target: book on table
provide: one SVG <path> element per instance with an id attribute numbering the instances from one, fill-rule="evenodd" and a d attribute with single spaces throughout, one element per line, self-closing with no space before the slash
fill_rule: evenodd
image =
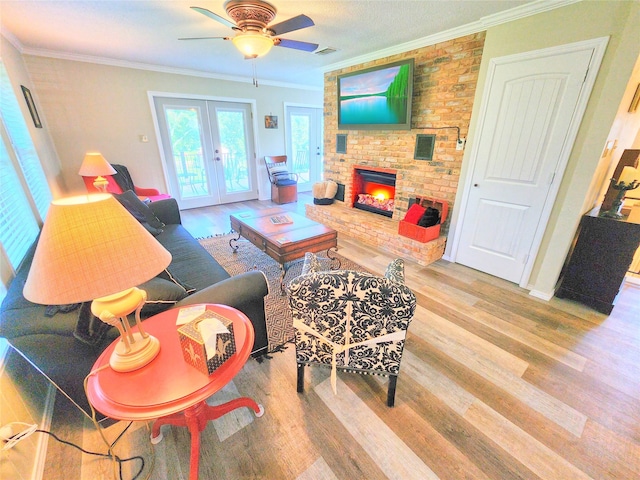
<path id="1" fill-rule="evenodd" d="M 272 216 L 270 219 L 272 223 L 276 225 L 293 223 L 293 220 L 287 215 L 279 215 L 275 216 Z"/>

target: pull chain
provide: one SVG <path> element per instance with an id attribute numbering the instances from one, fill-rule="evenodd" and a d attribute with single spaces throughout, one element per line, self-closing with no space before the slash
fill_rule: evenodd
<path id="1" fill-rule="evenodd" d="M 252 63 L 253 75 L 253 85 L 257 88 L 258 88 L 257 71 L 255 62 L 255 58 L 254 58 Z"/>

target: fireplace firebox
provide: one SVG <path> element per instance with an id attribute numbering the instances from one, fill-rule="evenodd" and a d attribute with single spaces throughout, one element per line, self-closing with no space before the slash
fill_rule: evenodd
<path id="1" fill-rule="evenodd" d="M 394 170 L 368 167 L 354 167 L 352 188 L 353 196 L 353 207 L 362 210 L 389 217 L 393 216 L 395 194 L 396 174 Z"/>

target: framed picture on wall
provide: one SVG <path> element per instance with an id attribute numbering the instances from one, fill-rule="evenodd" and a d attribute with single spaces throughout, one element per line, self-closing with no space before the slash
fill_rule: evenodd
<path id="1" fill-rule="evenodd" d="M 22 90 L 29 110 L 36 128 L 43 128 L 32 96 L 30 90 L 26 87 L 21 85 Z"/>
<path id="2" fill-rule="evenodd" d="M 270 115 L 266 115 L 265 118 L 265 128 L 270 129 L 277 129 L 278 127 L 278 120 L 277 116 Z"/>

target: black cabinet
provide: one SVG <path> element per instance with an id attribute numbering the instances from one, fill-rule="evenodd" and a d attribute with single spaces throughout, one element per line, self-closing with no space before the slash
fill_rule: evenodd
<path id="1" fill-rule="evenodd" d="M 560 283 L 555 295 L 560 298 L 573 299 L 591 307 L 602 313 L 609 314 L 613 308 L 613 303 L 640 243 L 640 224 L 597 216 L 598 210 L 596 209 L 582 217 L 575 239 L 560 276 Z"/>

